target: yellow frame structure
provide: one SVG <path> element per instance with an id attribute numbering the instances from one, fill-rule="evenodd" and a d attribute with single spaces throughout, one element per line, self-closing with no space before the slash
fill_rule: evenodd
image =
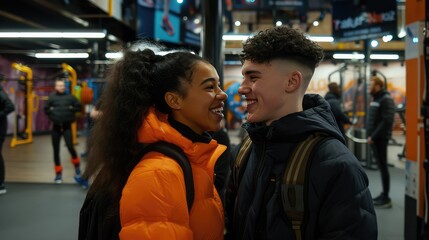
<path id="1" fill-rule="evenodd" d="M 62 65 L 63 70 L 67 71 L 69 74 L 68 78 L 71 83 L 71 94 L 74 95 L 75 93 L 75 88 L 77 84 L 77 74 L 73 67 L 65 63 L 62 63 L 61 67 Z M 77 145 L 77 123 L 75 122 L 73 122 L 71 126 L 72 130 L 72 134 L 73 144 Z"/>
<path id="2" fill-rule="evenodd" d="M 34 97 L 33 88 L 33 76 L 32 69 L 28 67 L 21 64 L 16 63 L 12 63 L 12 68 L 13 68 L 24 73 L 26 73 L 26 78 L 23 79 L 26 80 L 26 93 L 25 93 L 27 97 L 26 102 L 27 100 L 26 125 L 25 133 L 27 134 L 27 138 L 25 139 L 17 139 L 17 130 L 15 126 L 14 133 L 14 134 L 11 140 L 10 147 L 14 147 L 17 145 L 23 144 L 32 143 L 32 126 L 33 114 L 32 114 L 34 109 L 33 102 Z"/>

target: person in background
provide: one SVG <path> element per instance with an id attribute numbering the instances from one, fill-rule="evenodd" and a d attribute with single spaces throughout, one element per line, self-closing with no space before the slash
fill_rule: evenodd
<path id="1" fill-rule="evenodd" d="M 81 105 L 75 96 L 66 93 L 65 81 L 60 79 L 55 81 L 55 94 L 49 96 L 44 108 L 44 111 L 48 117 L 52 122 L 52 143 L 54 156 L 55 174 L 54 182 L 58 184 L 62 183 L 62 172 L 63 168 L 61 164 L 60 155 L 60 144 L 61 136 L 63 136 L 68 150 L 71 155 L 71 161 L 75 169 L 75 174 L 74 178 L 77 183 L 82 184 L 80 165 L 80 159 L 76 152 L 73 144 L 72 135 L 71 124 L 76 121 L 76 113 L 81 111 Z"/>
<path id="2" fill-rule="evenodd" d="M 148 239 L 191 239 L 198 240 L 223 239 L 224 219 L 222 204 L 214 185 L 214 167 L 217 160 L 226 148 L 213 140 L 209 132 L 221 129 L 224 103 L 227 97 L 220 87 L 219 77 L 214 67 L 200 56 L 184 51 L 173 52 L 162 56 L 148 49 L 134 51 L 125 49 L 123 57 L 114 64 L 108 77 L 107 87 L 103 93 L 101 109 L 103 115 L 94 126 L 89 141 L 89 157 L 84 176 L 96 176 L 88 192 L 89 196 L 100 191 L 107 191 L 111 193 L 113 202 L 109 214 L 120 214 L 119 238 L 123 240 Z M 127 170 L 141 144 L 146 145 L 159 141 L 163 141 L 174 144 L 183 150 L 187 156 L 193 171 L 195 198 L 190 213 L 188 210 L 184 177 L 181 167 L 173 160 L 159 152 L 149 152 L 140 161 L 128 177 Z M 103 229 L 116 234 L 114 229 Z"/>
<path id="3" fill-rule="evenodd" d="M 253 143 L 247 162 L 243 170 L 235 173 L 234 162 L 231 176 L 239 176 L 239 179 L 231 177 L 225 199 L 227 235 L 225 239 L 300 239 L 287 218 L 281 197 L 284 192 L 283 185 L 284 170 L 290 156 L 298 143 L 318 132 L 328 136 L 312 152 L 309 159 L 309 168 L 305 175 L 307 185 L 302 188 L 304 192 L 305 218 L 301 230 L 297 228 L 303 239 L 358 239 L 373 240 L 377 239 L 377 222 L 370 192 L 368 188 L 368 178 L 359 162 L 346 146 L 343 136 L 338 128 L 328 103 L 321 96 L 314 94 L 305 94 L 316 67 L 323 58 L 323 49 L 298 30 L 282 26 L 261 31 L 244 42 L 242 56 L 242 73 L 244 77 L 239 90 L 247 102 L 247 122 L 243 125 Z M 294 202 L 289 200 L 287 203 L 294 207 Z M 293 193 L 287 192 L 288 200 Z"/>
<path id="4" fill-rule="evenodd" d="M 220 144 L 224 145 L 227 147 L 226 149 L 219 158 L 215 165 L 214 174 L 215 172 L 215 179 L 214 183 L 223 203 L 224 199 L 226 187 L 226 182 L 228 177 L 229 171 L 229 167 L 232 161 L 231 144 L 230 138 L 228 134 L 228 130 L 225 126 L 225 119 L 223 119 L 221 123 L 221 129 L 212 133 L 212 137 Z"/>
<path id="5" fill-rule="evenodd" d="M 369 106 L 367 124 L 368 143 L 371 147 L 373 155 L 374 156 L 381 175 L 382 191 L 379 195 L 373 199 L 375 207 L 382 208 L 392 208 L 392 202 L 389 196 L 390 184 L 390 178 L 388 169 L 387 150 L 388 142 L 392 135 L 392 129 L 394 121 L 395 109 L 395 105 L 393 100 L 388 91 L 384 87 L 384 81 L 376 76 L 371 78 L 370 85 L 370 93 L 373 98 Z"/>
<path id="6" fill-rule="evenodd" d="M 5 140 L 7 129 L 8 122 L 7 117 L 7 115 L 14 111 L 15 109 L 14 105 L 7 95 L 4 91 L 2 86 L 0 84 L 0 195 L 4 194 L 8 191 L 7 190 L 4 184 L 5 178 L 5 169 L 4 160 L 2 152 L 2 147 Z"/>
<path id="7" fill-rule="evenodd" d="M 329 104 L 331 108 L 331 110 L 335 118 L 337 124 L 341 132 L 346 140 L 347 140 L 346 136 L 345 135 L 344 124 L 352 124 L 352 123 L 346 114 L 342 111 L 341 104 L 340 99 L 341 101 L 341 95 L 339 86 L 336 82 L 332 82 L 328 84 L 328 88 L 329 90 L 327 94 L 325 95 L 325 99 Z"/>

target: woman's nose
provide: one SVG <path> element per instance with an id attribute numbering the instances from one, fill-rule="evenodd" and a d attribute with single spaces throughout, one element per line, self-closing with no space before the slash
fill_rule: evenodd
<path id="1" fill-rule="evenodd" d="M 221 89 L 220 90 L 216 96 L 217 98 L 223 101 L 225 101 L 228 97 L 226 93 Z"/>

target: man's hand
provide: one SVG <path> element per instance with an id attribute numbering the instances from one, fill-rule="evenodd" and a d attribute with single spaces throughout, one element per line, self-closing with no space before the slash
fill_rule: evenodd
<path id="1" fill-rule="evenodd" d="M 368 137 L 367 140 L 368 144 L 372 144 L 373 142 L 372 138 L 370 137 Z"/>

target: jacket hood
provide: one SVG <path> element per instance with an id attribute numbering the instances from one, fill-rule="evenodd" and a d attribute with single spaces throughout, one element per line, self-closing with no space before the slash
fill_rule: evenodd
<path id="1" fill-rule="evenodd" d="M 209 143 L 193 142 L 184 136 L 174 128 L 172 127 L 168 121 L 168 115 L 161 113 L 153 108 L 151 108 L 143 121 L 143 123 L 138 132 L 138 141 L 144 144 L 153 143 L 159 141 L 165 141 L 176 145 L 182 149 L 188 157 L 191 162 L 198 164 L 205 164 L 209 159 L 209 164 L 214 166 L 217 159 L 226 149 L 226 146 L 222 145 L 218 145 L 217 141 L 212 139 Z"/>
<path id="2" fill-rule="evenodd" d="M 338 96 L 333 93 L 329 92 L 325 95 L 325 99 L 328 100 L 334 99 L 338 100 L 339 99 Z"/>
<path id="3" fill-rule="evenodd" d="M 316 94 L 305 94 L 303 101 L 303 111 L 289 114 L 275 121 L 274 120 L 270 126 L 267 126 L 263 123 L 247 123 L 242 126 L 247 130 L 253 141 L 264 140 L 283 142 L 287 141 L 294 142 L 299 141 L 305 138 L 310 134 L 314 132 L 323 132 L 345 143 L 344 138 L 338 127 L 334 117 L 330 109 L 329 103 L 322 97 Z"/>

